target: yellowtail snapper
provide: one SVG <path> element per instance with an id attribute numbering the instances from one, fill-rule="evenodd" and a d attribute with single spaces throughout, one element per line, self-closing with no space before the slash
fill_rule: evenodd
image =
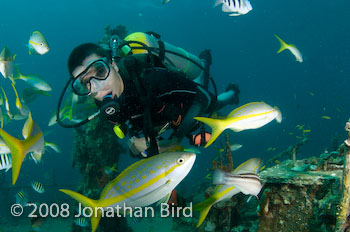
<path id="1" fill-rule="evenodd" d="M 16 66 L 17 71 L 17 75 L 13 77 L 14 80 L 18 80 L 18 79 L 22 80 L 31 86 L 39 90 L 45 91 L 47 92 L 52 90 L 51 86 L 40 77 L 35 75 L 28 75 L 26 76 L 22 74 L 21 73 L 17 67 Z"/>
<path id="2" fill-rule="evenodd" d="M 281 113 L 277 107 L 272 107 L 264 102 L 251 102 L 235 109 L 224 119 L 217 119 L 201 117 L 193 117 L 197 120 L 206 124 L 212 128 L 212 134 L 205 148 L 211 145 L 217 138 L 225 129 L 230 129 L 236 132 L 249 129 L 256 129 L 261 127 L 276 119 L 276 121 L 280 123 L 282 121 L 282 117 Z"/>
<path id="3" fill-rule="evenodd" d="M 277 52 L 277 53 L 281 53 L 283 51 L 287 49 L 288 50 L 293 54 L 298 62 L 303 62 L 303 60 L 301 52 L 292 44 L 288 44 L 282 40 L 279 36 L 275 35 L 274 36 L 279 40 L 280 44 L 280 48 Z"/>
<path id="4" fill-rule="evenodd" d="M 102 213 L 97 207 L 101 207 L 110 212 L 111 207 L 119 207 L 122 209 L 126 206 L 131 208 L 136 207 L 142 207 L 150 205 L 158 201 L 161 202 L 168 202 L 172 191 L 185 177 L 190 171 L 197 155 L 193 153 L 179 152 L 169 152 L 153 156 L 149 158 L 141 160 L 131 165 L 109 183 L 105 187 L 101 192 L 100 199 L 96 200 L 91 199 L 83 195 L 69 190 L 63 189 L 59 190 L 85 205 L 83 206 L 93 208 L 96 213 L 93 214 L 91 218 L 92 231 L 95 231 L 99 223 Z"/>

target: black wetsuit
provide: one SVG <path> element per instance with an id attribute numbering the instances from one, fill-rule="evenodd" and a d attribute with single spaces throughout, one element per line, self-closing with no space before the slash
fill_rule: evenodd
<path id="1" fill-rule="evenodd" d="M 174 129 L 174 135 L 180 140 L 190 132 L 192 131 L 197 122 L 192 118 L 205 114 L 216 102 L 216 98 L 202 87 L 198 84 L 187 78 L 185 74 L 179 71 L 171 70 L 164 66 L 155 56 L 155 63 L 154 67 L 148 66 L 148 56 L 144 55 L 134 55 L 134 56 L 122 59 L 118 64 L 120 74 L 124 82 L 124 91 L 120 98 L 120 104 L 123 122 L 128 122 L 129 130 L 132 136 L 140 136 L 144 127 L 144 114 L 145 108 L 144 103 L 145 99 L 149 104 L 153 126 L 153 130 L 157 133 L 166 128 L 170 128 Z M 140 83 L 140 91 L 137 87 L 138 82 Z M 132 61 L 127 59 L 133 59 Z"/>

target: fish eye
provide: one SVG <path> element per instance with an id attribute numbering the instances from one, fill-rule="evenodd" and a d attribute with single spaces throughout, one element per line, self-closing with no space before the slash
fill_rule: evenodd
<path id="1" fill-rule="evenodd" d="M 43 46 L 45 44 L 41 43 L 40 42 L 40 46 Z"/>
<path id="2" fill-rule="evenodd" d="M 185 159 L 181 157 L 181 159 L 180 157 L 177 161 L 177 164 L 183 164 L 185 161 Z"/>

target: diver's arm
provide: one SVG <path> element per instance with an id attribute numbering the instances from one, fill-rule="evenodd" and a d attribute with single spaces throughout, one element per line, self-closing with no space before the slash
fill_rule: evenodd
<path id="1" fill-rule="evenodd" d="M 195 99 L 193 103 L 183 118 L 183 119 L 176 131 L 175 138 L 180 142 L 185 136 L 191 132 L 196 123 L 196 120 L 193 118 L 201 115 L 205 112 L 206 108 L 199 100 Z"/>

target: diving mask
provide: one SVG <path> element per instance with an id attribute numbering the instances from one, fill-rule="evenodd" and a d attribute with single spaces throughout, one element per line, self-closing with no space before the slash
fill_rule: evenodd
<path id="1" fill-rule="evenodd" d="M 72 88 L 74 93 L 80 96 L 84 96 L 89 95 L 96 93 L 105 85 L 110 72 L 110 66 L 109 66 L 107 58 L 100 58 L 90 62 L 86 68 L 80 74 L 75 77 L 73 82 L 72 83 Z"/>

